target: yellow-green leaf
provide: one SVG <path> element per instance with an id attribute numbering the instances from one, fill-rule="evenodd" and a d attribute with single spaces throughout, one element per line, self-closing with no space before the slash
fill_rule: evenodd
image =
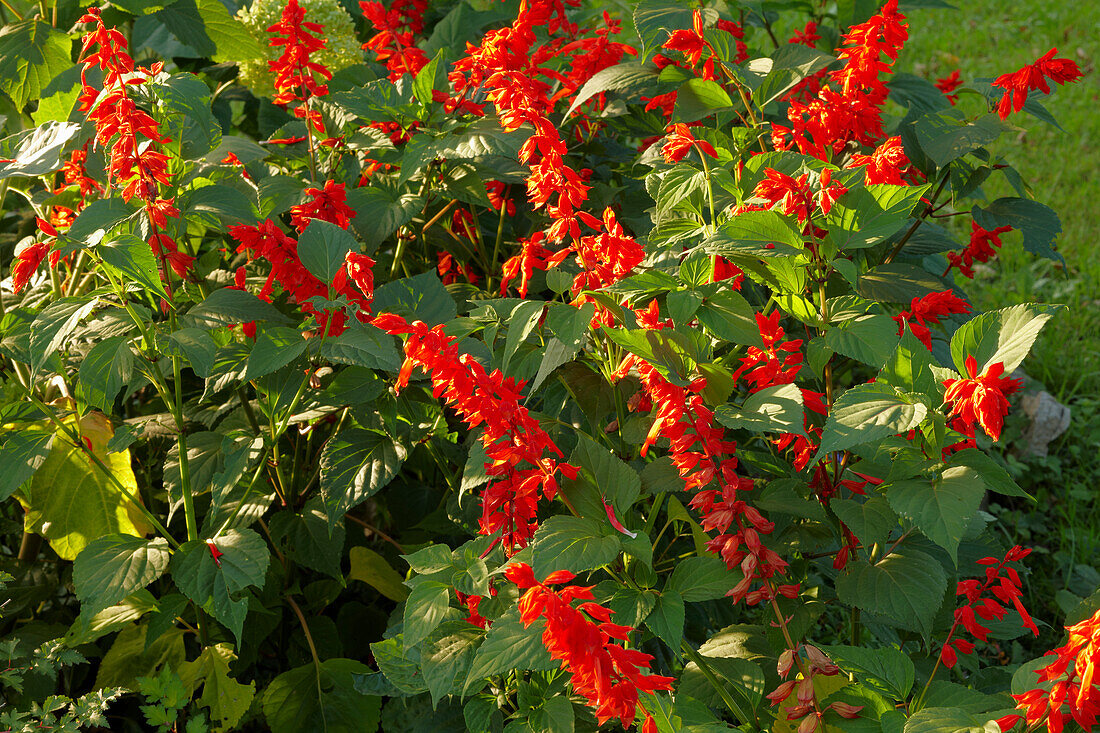
<path id="1" fill-rule="evenodd" d="M 141 537 L 151 532 L 152 528 L 139 509 L 94 463 L 84 450 L 76 448 L 64 435 L 57 435 L 49 455 L 30 481 L 22 488 L 19 497 L 27 512 L 25 519 L 25 530 L 42 535 L 62 559 L 74 560 L 83 548 L 94 539 L 111 534 L 120 534 Z M 78 426 L 81 437 L 103 464 L 107 466 L 121 485 L 134 497 L 138 496 L 136 478 L 131 467 L 129 449 L 109 454 L 106 447 L 114 433 L 110 422 L 103 414 L 93 412 L 80 419 Z"/>

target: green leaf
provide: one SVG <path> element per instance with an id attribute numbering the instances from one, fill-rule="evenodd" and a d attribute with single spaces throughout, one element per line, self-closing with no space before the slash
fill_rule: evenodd
<path id="1" fill-rule="evenodd" d="M 544 700 L 540 706 L 536 707 L 528 717 L 526 723 L 534 733 L 574 733 L 575 729 L 576 719 L 572 703 L 568 695 L 559 694 Z"/>
<path id="2" fill-rule="evenodd" d="M 903 303 L 907 308 L 913 299 L 949 289 L 949 285 L 941 278 L 933 275 L 921 268 L 911 264 L 894 262 L 887 264 L 879 265 L 859 275 L 856 294 L 868 299 L 891 303 Z"/>
<path id="3" fill-rule="evenodd" d="M 679 87 L 672 119 L 679 122 L 692 122 L 711 115 L 717 111 L 729 109 L 733 106 L 732 100 L 722 86 L 716 82 L 699 78 L 690 78 Z"/>
<path id="4" fill-rule="evenodd" d="M 370 648 L 379 669 L 389 683 L 400 692 L 410 695 L 414 695 L 426 691 L 420 664 L 420 647 L 404 645 L 403 634 L 398 634 L 394 637 L 370 644 Z M 356 689 L 365 692 L 372 692 L 373 688 L 366 686 L 364 678 L 358 678 Z"/>
<path id="5" fill-rule="evenodd" d="M 247 587 L 262 588 L 270 557 L 266 542 L 251 529 L 231 529 L 211 541 L 220 553 L 216 561 L 208 542 L 195 540 L 185 543 L 173 557 L 171 563 L 172 578 L 179 590 L 228 628 L 235 636 L 239 645 L 248 608 Z"/>
<path id="6" fill-rule="evenodd" d="M 293 328 L 276 326 L 267 328 L 260 332 L 248 356 L 244 377 L 244 381 L 251 381 L 275 372 L 298 358 L 306 349 L 308 344 L 301 332 Z"/>
<path id="7" fill-rule="evenodd" d="M 951 355 L 956 368 L 964 377 L 969 377 L 965 364 L 966 356 L 973 356 L 977 363 L 977 373 L 981 374 L 992 364 L 1000 362 L 1004 364 L 1005 375 L 1011 374 L 1026 357 L 1044 324 L 1065 307 L 1040 304 L 1021 304 L 998 310 L 983 313 L 960 326 L 951 338 Z"/>
<path id="8" fill-rule="evenodd" d="M 231 288 L 221 288 L 210 293 L 203 302 L 196 305 L 187 313 L 187 317 L 199 320 L 205 325 L 236 325 L 253 321 L 267 321 L 278 324 L 287 324 L 291 321 L 270 304 L 247 292 Z"/>
<path id="9" fill-rule="evenodd" d="M 386 597 L 398 602 L 404 601 L 410 593 L 404 584 L 404 579 L 382 556 L 366 547 L 356 546 L 349 550 L 350 570 L 347 580 L 359 580 L 373 587 Z"/>
<path id="10" fill-rule="evenodd" d="M 427 637 L 442 623 L 449 610 L 450 587 L 446 583 L 430 580 L 423 580 L 414 586 L 405 601 L 403 633 L 406 646 L 414 646 Z"/>
<path id="11" fill-rule="evenodd" d="M 1024 248 L 1029 252 L 1064 263 L 1063 256 L 1051 247 L 1062 230 L 1060 219 L 1054 210 L 1036 201 L 1015 197 L 1004 197 L 996 200 L 987 207 L 975 206 L 972 210 L 972 215 L 976 224 L 986 230 L 992 230 L 1001 226 L 1009 226 L 1022 232 Z"/>
<path id="12" fill-rule="evenodd" d="M 342 523 L 338 523 L 335 528 L 330 528 L 319 497 L 312 497 L 299 512 L 281 511 L 271 518 L 269 528 L 272 541 L 283 550 L 284 554 L 299 564 L 337 578 L 342 578 L 341 560 L 346 532 Z"/>
<path id="13" fill-rule="evenodd" d="M 401 316 L 409 321 L 420 320 L 429 325 L 436 325 L 451 320 L 457 313 L 457 306 L 436 274 L 430 271 L 415 276 L 386 283 L 376 289 L 373 304 L 374 311 L 378 313 L 390 312 Z"/>
<path id="14" fill-rule="evenodd" d="M 741 572 L 732 571 L 727 567 L 725 562 L 715 557 L 690 557 L 676 563 L 665 587 L 666 591 L 675 591 L 687 602 L 697 602 L 721 598 L 741 580 Z"/>
<path id="15" fill-rule="evenodd" d="M 275 175 L 262 179 L 258 185 L 258 197 L 259 219 L 271 218 L 283 213 L 301 201 L 305 187 L 304 183 L 296 178 L 288 175 Z"/>
<path id="16" fill-rule="evenodd" d="M 188 192 L 181 197 L 180 208 L 189 223 L 199 219 L 207 220 L 209 228 L 219 228 L 224 225 L 255 224 L 260 218 L 255 205 L 238 189 L 226 184 L 215 184 L 198 188 Z"/>
<path id="17" fill-rule="evenodd" d="M 344 514 L 376 493 L 393 479 L 406 457 L 406 449 L 386 435 L 357 428 L 342 430 L 330 438 L 323 449 L 320 461 L 320 492 L 330 527 L 334 527 Z"/>
<path id="18" fill-rule="evenodd" d="M 433 102 L 433 91 L 442 87 L 446 82 L 445 71 L 447 66 L 442 63 L 444 56 L 442 49 L 435 54 L 431 60 L 416 73 L 413 85 L 413 94 L 420 103 L 429 107 Z"/>
<path id="19" fill-rule="evenodd" d="M 44 536 L 62 559 L 74 560 L 93 538 L 116 534 L 132 535 L 140 538 L 153 530 L 145 517 L 133 502 L 91 462 L 84 449 L 75 447 L 64 435 L 57 435 L 54 440 L 50 454 L 22 489 L 20 499 L 27 511 L 24 521 L 26 530 Z M 79 432 L 82 440 L 90 443 L 93 452 L 131 496 L 138 496 L 138 488 L 128 449 L 108 454 L 106 447 L 114 434 L 109 421 L 101 413 L 90 412 L 79 421 Z"/>
<path id="20" fill-rule="evenodd" d="M 594 569 L 610 563 L 617 557 L 621 549 L 619 540 L 607 533 L 615 531 L 606 522 L 601 523 L 595 519 L 558 515 L 545 520 L 534 536 L 532 567 L 537 578 L 541 579 L 558 570 L 566 570 L 576 573 Z"/>
<path id="21" fill-rule="evenodd" d="M 876 544 L 883 545 L 887 540 L 890 533 L 898 524 L 898 517 L 890 507 L 886 499 L 880 496 L 874 496 L 861 503 L 851 499 L 833 499 L 829 506 L 864 546 L 870 547 Z"/>
<path id="22" fill-rule="evenodd" d="M 579 434 L 577 446 L 570 457 L 570 463 L 581 468 L 583 476 L 593 484 L 603 499 L 609 503 L 620 513 L 627 511 L 633 504 L 640 492 L 641 483 L 636 471 L 608 450 L 583 434 Z"/>
<path id="23" fill-rule="evenodd" d="M 423 644 L 421 652 L 421 663 L 424 679 L 432 698 L 433 707 L 446 695 L 461 692 L 480 643 L 486 635 L 484 631 L 463 619 L 454 619 L 443 623 Z"/>
<path id="24" fill-rule="evenodd" d="M 688 331 L 612 328 L 605 328 L 604 331 L 611 340 L 634 354 L 643 358 L 668 380 L 680 386 L 686 386 L 690 383 L 692 373 L 698 361 L 702 359 L 704 346 L 700 338 L 703 334 L 693 331 Z"/>
<path id="25" fill-rule="evenodd" d="M 968 122 L 963 114 L 956 109 L 952 108 L 943 112 L 927 114 L 917 120 L 914 129 L 920 146 L 932 161 L 940 168 L 969 153 L 994 141 L 1001 133 L 1013 129 L 1000 120 L 998 115 L 994 113 L 987 114 Z"/>
<path id="26" fill-rule="evenodd" d="M 431 544 L 411 554 L 400 555 L 406 561 L 414 572 L 425 575 L 439 572 L 443 570 L 452 568 L 454 564 L 453 552 L 449 546 L 440 544 Z"/>
<path id="27" fill-rule="evenodd" d="M 371 671 L 366 665 L 351 659 L 335 658 L 324 660 L 318 665 L 309 663 L 281 674 L 271 682 L 262 697 L 262 710 L 272 733 L 315 733 L 320 730 L 326 733 L 359 733 L 376 730 L 380 719 L 381 697 L 359 693 L 355 686 L 355 678 Z"/>
<path id="28" fill-rule="evenodd" d="M 154 675 L 159 668 L 177 669 L 185 662 L 186 656 L 183 637 L 183 629 L 174 628 L 166 632 L 150 643 L 146 643 L 147 627 L 143 624 L 134 624 L 125 628 L 119 633 L 102 659 L 95 680 L 95 689 L 120 687 L 136 689 L 138 677 Z"/>
<path id="29" fill-rule="evenodd" d="M 114 534 L 92 540 L 76 558 L 73 570 L 73 580 L 77 596 L 82 605 L 81 614 L 89 617 L 108 607 L 118 604 L 133 593 L 145 587 L 161 576 L 168 566 L 170 553 L 167 542 L 164 538 L 145 539 L 133 536 Z"/>
<path id="30" fill-rule="evenodd" d="M 706 297 L 696 313 L 701 324 L 716 337 L 734 343 L 743 345 L 762 346 L 758 323 L 755 318 L 755 311 L 744 297 L 732 290 L 720 290 L 716 294 Z"/>
<path id="31" fill-rule="evenodd" d="M 862 316 L 843 322 L 825 333 L 825 344 L 834 351 L 874 367 L 881 367 L 895 351 L 898 342 L 897 323 L 889 316 L 878 314 L 871 314 Z"/>
<path id="32" fill-rule="evenodd" d="M 347 330 L 335 337 L 329 337 L 321 347 L 321 355 L 333 362 L 392 372 L 397 372 L 402 362 L 402 356 L 395 346 L 394 338 L 374 326 L 353 321 L 349 321 Z"/>
<path id="33" fill-rule="evenodd" d="M 67 70 L 72 64 L 71 55 L 72 43 L 68 35 L 54 30 L 50 24 L 37 19 L 16 22 L 0 29 L 0 88 L 11 97 L 20 112 L 29 100 L 40 97 L 42 92 L 53 79 Z"/>
<path id="34" fill-rule="evenodd" d="M 902 390 L 930 394 L 937 394 L 939 382 L 932 370 L 936 363 L 931 353 L 907 327 L 893 355 L 886 363 L 876 380 L 885 382 Z"/>
<path id="35" fill-rule="evenodd" d="M 873 565 L 862 559 L 850 562 L 838 577 L 836 587 L 838 597 L 843 603 L 883 617 L 896 624 L 918 631 L 927 638 L 931 632 L 932 622 L 942 602 L 947 585 L 947 578 L 941 565 L 934 558 L 920 551 L 903 547 L 895 550 Z"/>
<path id="36" fill-rule="evenodd" d="M 348 205 L 357 212 L 351 224 L 366 247 L 367 254 L 375 252 L 395 232 L 410 221 L 423 208 L 424 200 L 415 194 L 401 193 L 397 190 L 382 186 L 372 186 L 354 189 L 347 195 Z M 403 163 L 401 175 L 411 177 L 415 170 L 406 171 Z"/>
<path id="37" fill-rule="evenodd" d="M 236 661 L 237 657 L 228 643 L 204 647 L 198 658 L 179 667 L 179 676 L 187 686 L 193 690 L 201 683 L 203 690 L 198 702 L 210 710 L 211 718 L 217 723 L 216 730 L 222 732 L 234 729 L 249 708 L 255 695 L 255 682 L 240 683 L 230 677 L 230 664 Z"/>
<path id="38" fill-rule="evenodd" d="M 767 74 L 757 87 L 753 90 L 752 97 L 754 104 L 762 110 L 772 102 L 782 97 L 804 79 L 827 67 L 836 60 L 833 56 L 799 44 L 782 44 L 772 53 L 770 59 L 771 63 Z M 753 63 L 758 64 L 764 60 L 756 59 Z"/>
<path id="39" fill-rule="evenodd" d="M 842 450 L 910 430 L 919 425 L 927 413 L 927 407 L 888 385 L 872 383 L 859 385 L 844 392 L 835 402 L 823 429 L 821 445 L 813 463 L 830 452 Z"/>
<path id="40" fill-rule="evenodd" d="M 508 367 L 512 357 L 520 346 L 534 330 L 542 316 L 546 305 L 540 301 L 529 300 L 522 302 L 513 309 L 509 318 L 505 344 L 501 360 L 501 371 L 506 374 L 510 374 Z"/>
<path id="41" fill-rule="evenodd" d="M 54 438 L 53 433 L 39 430 L 23 430 L 16 432 L 9 432 L 0 450 L 0 464 L 5 468 L 0 474 L 0 502 L 7 499 L 35 474 L 47 459 L 51 449 L 51 442 Z"/>
<path id="42" fill-rule="evenodd" d="M 180 156 L 186 160 L 196 160 L 213 150 L 220 142 L 222 127 L 211 111 L 211 91 L 205 82 L 196 75 L 187 73 L 172 75 L 162 82 L 151 86 L 161 106 L 161 134 L 169 134 L 175 143 L 180 145 Z"/>
<path id="43" fill-rule="evenodd" d="M 915 682 L 915 668 L 913 663 L 905 653 L 897 649 L 890 648 L 878 649 L 839 645 L 819 647 L 845 672 L 854 675 L 859 682 L 883 694 L 896 701 L 905 701 Z"/>
<path id="44" fill-rule="evenodd" d="M 80 212 L 67 234 L 71 239 L 93 245 L 98 243 L 117 226 L 136 214 L 137 209 L 126 202 L 120 197 L 92 201 L 84 210 Z M 147 244 L 146 249 L 151 250 Z"/>
<path id="45" fill-rule="evenodd" d="M 905 722 L 904 733 L 993 733 L 1000 730 L 990 715 L 972 713 L 964 709 L 951 707 L 929 707 L 921 710 L 913 715 Z"/>
<path id="46" fill-rule="evenodd" d="M 745 211 L 722 223 L 717 229 L 703 244 L 705 251 L 726 257 L 746 256 L 767 258 L 794 255 L 803 250 L 802 234 L 789 219 L 774 211 L 761 211 Z"/>
<path id="47" fill-rule="evenodd" d="M 651 50 L 667 41 L 670 31 L 690 27 L 692 23 L 692 10 L 688 7 L 658 0 L 645 0 L 635 6 L 632 17 L 638 38 L 641 40 L 642 58 L 648 57 Z M 703 11 L 706 19 L 708 11 Z"/>
<path id="48" fill-rule="evenodd" d="M 124 234 L 111 241 L 100 243 L 95 249 L 107 265 L 121 273 L 124 279 L 124 284 L 136 283 L 158 297 L 167 298 L 158 268 L 157 259 L 148 243 L 135 235 Z"/>
<path id="49" fill-rule="evenodd" d="M 558 664 L 550 656 L 541 638 L 545 624 L 540 618 L 527 627 L 519 619 L 518 609 L 512 607 L 491 625 L 483 643 L 479 646 L 469 670 L 465 686 L 467 690 L 476 682 L 498 674 L 514 670 L 525 671 L 545 671 L 556 668 Z"/>
<path id="50" fill-rule="evenodd" d="M 68 340 L 81 320 L 87 317 L 98 305 L 98 299 L 73 296 L 61 298 L 51 303 L 39 312 L 32 324 L 29 345 L 30 349 L 32 374 L 37 374 L 50 358 L 56 356 Z"/>
<path id="51" fill-rule="evenodd" d="M 723 405 L 716 409 L 715 416 L 721 424 L 734 429 L 745 429 L 756 432 L 791 433 L 805 436 L 805 418 L 802 391 L 795 384 L 784 384 L 765 388 L 748 396 L 739 410 L 730 405 Z"/>
<path id="52" fill-rule="evenodd" d="M 347 253 L 353 251 L 358 251 L 359 245 L 349 232 L 327 221 L 316 219 L 310 222 L 299 238 L 298 249 L 299 257 L 303 265 L 324 284 L 330 285 L 337 274 L 343 270 Z"/>
<path id="53" fill-rule="evenodd" d="M 26 177 L 41 176 L 58 170 L 62 164 L 62 155 L 66 146 L 80 131 L 80 125 L 61 121 L 48 121 L 34 129 L 22 131 L 0 141 L 0 156 L 6 158 L 8 162 L 0 162 L 0 180 L 18 176 Z"/>
<path id="54" fill-rule="evenodd" d="M 679 650 L 684 630 L 685 612 L 684 599 L 677 591 L 666 588 L 659 596 L 653 609 L 645 620 L 645 625 L 675 653 Z"/>
<path id="55" fill-rule="evenodd" d="M 241 59 L 251 59 L 264 58 L 263 49 L 245 26 L 231 15 L 223 4 L 217 0 L 177 0 L 153 15 L 182 43 L 204 56 L 220 62 L 235 62 Z"/>
<path id="56" fill-rule="evenodd" d="M 108 414 L 112 413 L 115 399 L 120 391 L 129 383 L 133 367 L 133 358 L 128 336 L 116 336 L 97 343 L 88 353 L 79 368 L 79 382 L 85 401 L 89 404 Z"/>
<path id="57" fill-rule="evenodd" d="M 631 61 L 608 67 L 596 73 L 578 91 L 565 115 L 566 119 L 579 107 L 595 95 L 610 91 L 624 91 L 634 96 L 655 85 L 660 73 L 656 66 Z"/>
<path id="58" fill-rule="evenodd" d="M 79 615 L 64 636 L 65 645 L 72 649 L 84 644 L 94 642 L 106 635 L 115 633 L 140 620 L 145 614 L 157 611 L 159 605 L 148 590 L 139 590 L 119 603 L 104 609 L 93 615 Z M 146 636 L 147 647 L 154 638 L 150 632 Z"/>
<path id="59" fill-rule="evenodd" d="M 658 221 L 665 218 L 665 215 L 679 208 L 690 211 L 696 208 L 690 200 L 694 196 L 703 194 L 706 189 L 706 179 L 702 171 L 687 163 L 681 163 L 666 171 L 661 177 L 655 198 Z M 679 205 L 687 200 L 685 207 Z"/>
<path id="60" fill-rule="evenodd" d="M 932 184 L 918 186 L 877 184 L 855 189 L 837 199 L 826 218 L 826 225 L 833 243 L 842 250 L 862 249 L 876 245 L 905 225 L 913 211 Z"/>
<path id="61" fill-rule="evenodd" d="M 951 467 L 967 467 L 976 471 L 987 488 L 1005 496 L 1013 496 L 1027 498 L 1035 501 L 1033 497 L 1022 489 L 1004 468 L 991 457 L 977 448 L 967 448 L 952 455 L 946 464 Z"/>
<path id="62" fill-rule="evenodd" d="M 978 472 L 963 465 L 946 469 L 940 478 L 932 481 L 917 479 L 897 482 L 881 487 L 891 507 L 901 515 L 910 519 L 924 535 L 946 550 L 956 563 L 958 546 L 977 511 L 985 494 L 985 485 Z"/>

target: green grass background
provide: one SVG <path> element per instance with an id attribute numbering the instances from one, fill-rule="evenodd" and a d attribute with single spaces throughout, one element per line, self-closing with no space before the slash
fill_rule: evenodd
<path id="1" fill-rule="evenodd" d="M 915 10 L 910 12 L 910 41 L 899 61 L 899 68 L 935 78 L 959 69 L 964 80 L 995 77 L 1030 63 L 1053 47 L 1078 63 L 1086 75 L 1075 84 L 1058 88 L 1043 102 L 1063 127 L 1062 131 L 1023 114 L 1008 118 L 1025 130 L 1003 136 L 991 149 L 1014 165 L 1032 188 L 1034 198 L 1059 212 L 1064 230 L 1057 244 L 1066 261 L 1066 268 L 1024 252 L 1018 232 L 1007 236 L 999 257 L 980 270 L 968 290 L 980 308 L 989 309 L 1030 301 L 1065 303 L 1070 309 L 1048 325 L 1022 368 L 1074 412 L 1069 430 L 1052 444 L 1048 459 L 1019 459 L 1013 456 L 1013 438 L 1018 438 L 1023 420 L 1015 414 L 1002 438 L 1004 454 L 1021 485 L 1036 496 L 1037 504 L 993 505 L 990 510 L 1000 514 L 1011 540 L 1037 550 L 1027 563 L 1032 569 L 1028 589 L 1036 613 L 1057 625 L 1057 610 L 1071 613 L 1079 600 L 1100 588 L 1100 301 L 1100 225 L 1100 75 L 1096 68 L 1100 47 L 1100 2 L 1068 2 L 1064 0 L 977 0 L 958 4 L 958 10 Z M 988 198 L 1013 194 L 1007 185 L 997 181 L 984 188 Z M 1043 635 L 1057 643 L 1061 632 L 1056 628 Z"/>

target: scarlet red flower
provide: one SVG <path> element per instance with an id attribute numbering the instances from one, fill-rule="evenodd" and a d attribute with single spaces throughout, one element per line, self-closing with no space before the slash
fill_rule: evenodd
<path id="1" fill-rule="evenodd" d="M 732 375 L 735 380 L 743 376 L 754 385 L 750 391 L 755 392 L 766 387 L 794 382 L 802 363 L 801 345 L 803 340 L 783 341 L 785 333 L 780 323 L 781 311 L 775 310 L 769 317 L 757 313 L 755 317 L 766 349 L 751 346 L 747 348 L 747 356 L 741 359 L 741 365 Z"/>
<path id="2" fill-rule="evenodd" d="M 936 80 L 935 85 L 945 96 L 951 105 L 956 105 L 959 96 L 951 93 L 963 83 L 960 77 L 960 72 L 957 68 L 947 76 Z"/>
<path id="3" fill-rule="evenodd" d="M 795 214 L 800 224 L 804 223 L 814 209 L 814 197 L 808 182 L 809 174 L 804 172 L 797 180 L 791 176 L 767 167 L 764 172 L 766 177 L 754 188 L 754 194 L 766 201 L 769 207 L 777 207 L 786 215 Z"/>
<path id="4" fill-rule="evenodd" d="M 886 184 L 903 185 L 907 182 L 902 177 L 907 174 L 910 162 L 905 154 L 901 139 L 898 135 L 885 140 L 871 155 L 854 154 L 851 156 L 850 167 L 866 166 L 865 181 L 868 185 L 875 184 Z"/>
<path id="5" fill-rule="evenodd" d="M 301 264 L 297 252 L 297 241 L 282 231 L 271 219 L 254 226 L 242 225 L 229 227 L 229 233 L 239 244 L 236 252 L 247 252 L 251 258 L 267 260 L 272 265 L 267 279 L 258 296 L 270 301 L 274 283 L 279 283 L 299 305 L 303 312 L 312 314 L 323 329 L 336 336 L 345 329 L 346 318 L 343 312 L 316 311 L 310 302 L 313 297 L 329 297 L 329 285 L 337 293 L 345 296 L 360 309 L 356 316 L 361 320 L 367 320 L 373 293 L 373 276 L 370 269 L 374 263 L 373 259 L 358 253 L 349 252 L 345 258 L 345 266 L 334 278 L 332 283 L 323 283 Z M 349 276 L 358 288 L 359 293 L 348 285 Z"/>
<path id="6" fill-rule="evenodd" d="M 593 602 L 594 596 L 589 588 L 571 585 L 556 590 L 548 586 L 571 582 L 574 574 L 563 571 L 552 573 L 540 584 L 527 564 L 517 563 L 506 568 L 505 576 L 525 591 L 519 602 L 520 619 L 527 627 L 540 618 L 546 619 L 542 639 L 550 655 L 572 674 L 572 688 L 592 706 L 599 724 L 617 717 L 625 728 L 630 728 L 637 714 L 639 693 L 651 693 L 661 690 L 669 690 L 675 678 L 646 674 L 654 657 L 616 644 L 614 640 L 626 640 L 633 628 L 612 623 L 610 609 Z M 651 719 L 647 713 L 643 730 L 653 730 Z"/>
<path id="7" fill-rule="evenodd" d="M 1058 49 L 1053 48 L 1035 62 L 1016 71 L 1000 76 L 992 83 L 993 87 L 1003 88 L 1005 91 L 998 105 L 998 113 L 1003 120 L 1012 112 L 1019 112 L 1026 103 L 1028 92 L 1037 90 L 1049 95 L 1050 89 L 1047 79 L 1061 85 L 1075 81 L 1084 75 L 1075 62 L 1067 58 L 1053 58 Z"/>
<path id="8" fill-rule="evenodd" d="M 561 457 L 562 453 L 536 419 L 521 405 L 523 384 L 494 370 L 490 373 L 468 354 L 459 354 L 457 339 L 447 335 L 441 326 L 430 327 L 419 321 L 410 324 L 397 315 L 384 313 L 371 322 L 392 335 L 408 335 L 404 349 L 406 357 L 397 378 L 397 389 L 404 388 L 415 366 L 423 369 L 431 378 L 434 397 L 442 397 L 471 428 L 481 428 L 481 440 L 488 458 L 484 471 L 494 480 L 482 493 L 481 532 L 487 535 L 500 533 L 505 551 L 509 553 L 528 544 L 535 530 L 539 495 L 552 500 L 557 492 L 557 473 L 576 478 L 576 468 L 547 455 Z"/>
<path id="9" fill-rule="evenodd" d="M 363 49 L 375 51 L 377 60 L 385 64 L 390 73 L 389 78 L 394 82 L 406 73 L 414 76 L 430 61 L 424 51 L 415 45 L 414 36 L 423 30 L 423 16 L 428 4 L 426 0 L 393 0 L 388 9 L 383 3 L 361 0 L 360 6 L 366 18 L 377 32 L 363 45 Z"/>
<path id="10" fill-rule="evenodd" d="M 1022 384 L 1022 380 L 999 376 L 1005 371 L 1003 363 L 990 364 L 982 374 L 978 376 L 976 361 L 973 356 L 968 356 L 964 363 L 970 378 L 945 380 L 945 404 L 951 405 L 949 415 L 958 415 L 964 424 L 972 428 L 976 421 L 993 440 L 998 440 L 1003 424 L 1003 419 L 1010 409 L 1006 396 L 1018 390 Z"/>
<path id="11" fill-rule="evenodd" d="M 266 30 L 274 35 L 268 44 L 272 47 L 282 47 L 283 51 L 277 59 L 269 62 L 270 69 L 275 73 L 274 86 L 277 92 L 273 99 L 273 103 L 284 106 L 299 102 L 293 113 L 320 134 L 324 131 L 320 113 L 309 109 L 308 103 L 311 98 L 323 96 L 328 93 L 327 86 L 320 79 L 326 81 L 332 77 L 331 72 L 321 64 L 311 60 L 311 55 L 325 48 L 325 41 L 320 37 L 324 30 L 323 25 L 305 20 L 306 12 L 296 0 L 289 0 L 282 12 L 280 20 Z"/>
<path id="12" fill-rule="evenodd" d="M 667 41 L 662 45 L 663 49 L 679 51 L 684 54 L 689 65 L 693 67 L 698 66 L 704 49 L 709 50 L 713 56 L 714 50 L 705 39 L 703 18 L 700 10 L 696 8 L 693 12 L 693 26 L 691 30 L 682 29 L 673 31 Z"/>
<path id="13" fill-rule="evenodd" d="M 357 213 L 346 204 L 346 184 L 327 180 L 321 189 L 310 187 L 305 190 L 305 194 L 311 197 L 312 201 L 291 207 L 290 211 L 292 224 L 301 232 L 305 230 L 311 220 L 320 219 L 334 224 L 346 230 Z"/>
<path id="14" fill-rule="evenodd" d="M 1097 684 L 1096 670 L 1100 663 L 1100 610 L 1093 616 L 1066 628 L 1069 635 L 1064 645 L 1047 653 L 1053 659 L 1048 665 L 1036 671 L 1039 683 L 1054 683 L 1049 689 L 1039 688 L 1012 695 L 1031 729 L 1037 727 L 1046 717 L 1048 733 L 1059 733 L 1063 728 L 1068 707 L 1069 715 L 1086 731 L 1093 730 L 1100 715 L 1100 689 Z"/>
<path id="15" fill-rule="evenodd" d="M 12 291 L 17 294 L 26 286 L 32 276 L 48 253 L 50 248 L 48 243 L 35 242 L 24 246 L 16 252 L 14 261 L 11 268 Z"/>
<path id="16" fill-rule="evenodd" d="M 809 21 L 802 30 L 796 30 L 788 42 L 792 44 L 797 44 L 804 45 L 811 48 L 815 48 L 817 41 L 822 39 L 817 33 L 818 24 L 813 21 Z"/>
<path id="17" fill-rule="evenodd" d="M 1038 636 L 1038 629 L 1021 602 L 1022 584 L 1018 572 L 1007 563 L 1021 561 L 1031 553 L 1029 549 L 1014 546 L 1002 558 L 988 557 L 977 560 L 978 564 L 985 567 L 985 580 L 967 579 L 957 583 L 957 595 L 965 597 L 967 603 L 954 611 L 955 619 L 940 654 L 940 659 L 948 668 L 952 668 L 957 660 L 956 650 L 967 655 L 973 652 L 975 644 L 955 636 L 956 629 L 961 626 L 979 640 L 986 642 L 989 630 L 978 622 L 978 618 L 986 620 L 1003 619 L 1007 611 L 1003 603 L 1011 603 L 1018 612 L 1024 624 L 1034 635 Z"/>
<path id="18" fill-rule="evenodd" d="M 938 325 L 943 317 L 953 314 L 962 314 L 972 312 L 969 304 L 959 298 L 951 291 L 937 292 L 913 299 L 909 310 L 903 311 L 893 318 L 899 324 L 899 336 L 904 333 L 905 325 L 908 324 L 912 332 L 927 348 L 932 349 L 931 334 L 927 324 Z"/>
<path id="19" fill-rule="evenodd" d="M 969 278 L 973 278 L 974 274 L 972 267 L 975 262 L 986 262 L 992 259 L 996 254 L 995 248 L 1000 248 L 1002 244 L 1000 235 L 1012 230 L 1009 226 L 998 227 L 990 231 L 985 230 L 978 226 L 976 222 L 972 222 L 972 231 L 969 244 L 961 253 L 949 252 L 947 256 L 949 262 L 948 271 L 953 267 L 957 267 L 962 275 Z"/>
<path id="20" fill-rule="evenodd" d="M 686 156 L 693 146 L 697 146 L 701 154 L 706 154 L 717 158 L 717 152 L 709 142 L 696 139 L 691 133 L 687 125 L 682 123 L 675 123 L 667 128 L 667 140 L 661 150 L 664 160 L 669 163 L 679 162 Z"/>

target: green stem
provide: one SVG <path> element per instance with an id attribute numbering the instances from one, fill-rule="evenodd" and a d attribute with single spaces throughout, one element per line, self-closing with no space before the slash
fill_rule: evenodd
<path id="1" fill-rule="evenodd" d="M 926 218 L 934 209 L 935 203 L 941 193 L 950 179 L 949 169 L 945 168 L 943 172 L 943 178 L 930 200 L 925 210 L 913 223 L 884 260 L 882 264 L 889 264 L 902 250 L 905 245 Z"/>
<path id="2" fill-rule="evenodd" d="M 712 184 L 711 179 L 710 168 L 705 154 L 695 146 L 702 162 L 706 184 L 711 223 L 711 228 L 709 234 L 713 234 L 716 230 L 717 224 Z"/>
<path id="3" fill-rule="evenodd" d="M 681 650 L 697 665 L 713 688 L 717 691 L 723 702 L 730 711 L 741 723 L 756 722 L 755 718 L 745 713 L 730 694 L 725 685 L 718 677 L 705 658 L 686 641 L 681 641 Z"/>

